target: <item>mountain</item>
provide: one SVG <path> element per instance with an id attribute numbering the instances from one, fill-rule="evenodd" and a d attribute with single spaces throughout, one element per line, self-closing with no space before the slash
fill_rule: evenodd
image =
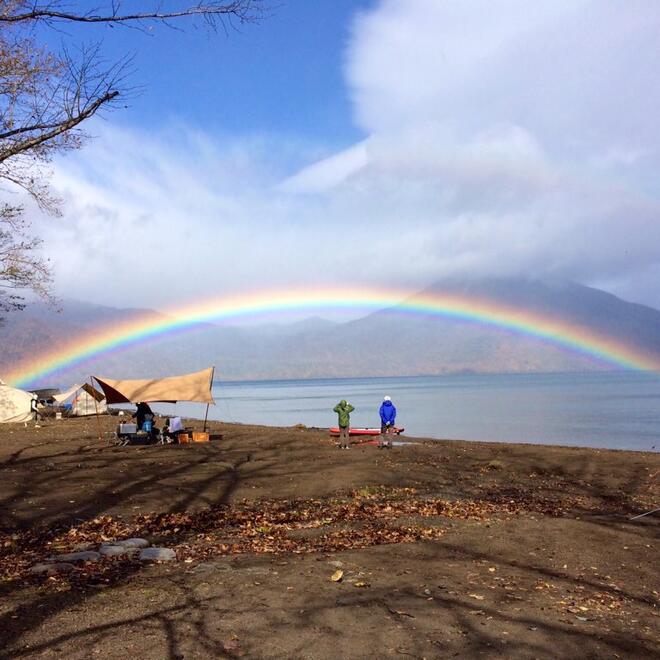
<path id="1" fill-rule="evenodd" d="M 335 323 L 317 317 L 287 324 L 268 324 L 245 327 L 204 324 L 184 333 L 172 335 L 99 358 L 69 374 L 66 381 L 83 378 L 91 372 L 109 376 L 134 377 L 180 373 L 215 364 L 220 380 L 440 374 L 462 372 L 536 372 L 605 369 L 609 366 L 591 358 L 509 330 L 447 318 L 410 314 L 403 307 L 395 306 L 349 322 Z M 484 299 L 496 306 L 508 306 L 541 316 L 583 326 L 660 356 L 660 311 L 642 305 L 630 303 L 602 291 L 571 282 L 510 278 L 506 279 L 448 280 L 432 285 L 422 293 L 451 295 L 471 299 Z M 148 310 L 120 309 L 66 300 L 59 313 L 37 304 L 9 317 L 0 328 L 0 376 L 12 364 L 47 347 L 55 348 L 74 335 L 152 314 L 155 321 L 166 320 L 162 314 Z"/>

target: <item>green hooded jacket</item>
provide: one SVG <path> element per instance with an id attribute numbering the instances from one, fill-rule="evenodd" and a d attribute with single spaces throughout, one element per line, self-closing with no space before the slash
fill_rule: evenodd
<path id="1" fill-rule="evenodd" d="M 348 404 L 346 400 L 342 400 L 333 408 L 334 412 L 338 413 L 338 423 L 340 427 L 348 427 L 350 424 L 350 414 L 354 409 L 353 405 Z"/>

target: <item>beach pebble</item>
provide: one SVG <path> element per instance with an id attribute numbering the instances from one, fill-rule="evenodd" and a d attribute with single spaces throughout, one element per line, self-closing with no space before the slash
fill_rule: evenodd
<path id="1" fill-rule="evenodd" d="M 31 566 L 30 573 L 37 575 L 44 575 L 51 576 L 60 573 L 67 573 L 74 570 L 74 565 L 70 563 L 59 562 L 57 563 L 41 563 Z"/>
<path id="2" fill-rule="evenodd" d="M 152 548 L 146 548 L 141 551 L 139 557 L 140 561 L 172 561 L 176 560 L 176 554 L 174 550 L 167 548 L 150 547 Z"/>
<path id="3" fill-rule="evenodd" d="M 56 560 L 62 562 L 91 562 L 98 561 L 101 556 L 99 552 L 93 551 L 82 551 L 80 552 L 76 552 L 59 555 L 55 557 Z"/>

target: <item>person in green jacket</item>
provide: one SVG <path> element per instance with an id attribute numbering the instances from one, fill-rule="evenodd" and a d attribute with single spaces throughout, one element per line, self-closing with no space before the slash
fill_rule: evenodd
<path id="1" fill-rule="evenodd" d="M 338 423 L 340 435 L 339 436 L 339 442 L 338 447 L 341 449 L 349 449 L 349 438 L 350 414 L 355 408 L 345 400 L 341 400 L 333 409 L 338 415 Z"/>

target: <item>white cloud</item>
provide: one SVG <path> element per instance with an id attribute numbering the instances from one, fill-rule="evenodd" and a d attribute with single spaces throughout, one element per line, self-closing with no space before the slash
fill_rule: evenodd
<path id="1" fill-rule="evenodd" d="M 49 222 L 46 240 L 55 257 L 61 293 L 127 305 L 157 306 L 183 299 L 288 283 L 371 282 L 424 285 L 446 274 L 551 273 L 611 286 L 615 290 L 660 306 L 660 294 L 648 284 L 660 268 L 660 135 L 655 124 L 660 113 L 660 5 L 650 0 L 552 0 L 532 2 L 525 0 L 386 0 L 356 18 L 345 64 L 357 121 L 368 137 L 344 151 L 314 162 L 308 154 L 319 152 L 313 145 L 287 143 L 270 138 L 245 138 L 232 142 L 177 126 L 150 137 L 139 131 L 106 129 L 78 155 L 56 164 L 56 183 L 66 197 L 66 218 Z M 296 172 L 290 164 L 306 160 L 312 164 Z"/>

